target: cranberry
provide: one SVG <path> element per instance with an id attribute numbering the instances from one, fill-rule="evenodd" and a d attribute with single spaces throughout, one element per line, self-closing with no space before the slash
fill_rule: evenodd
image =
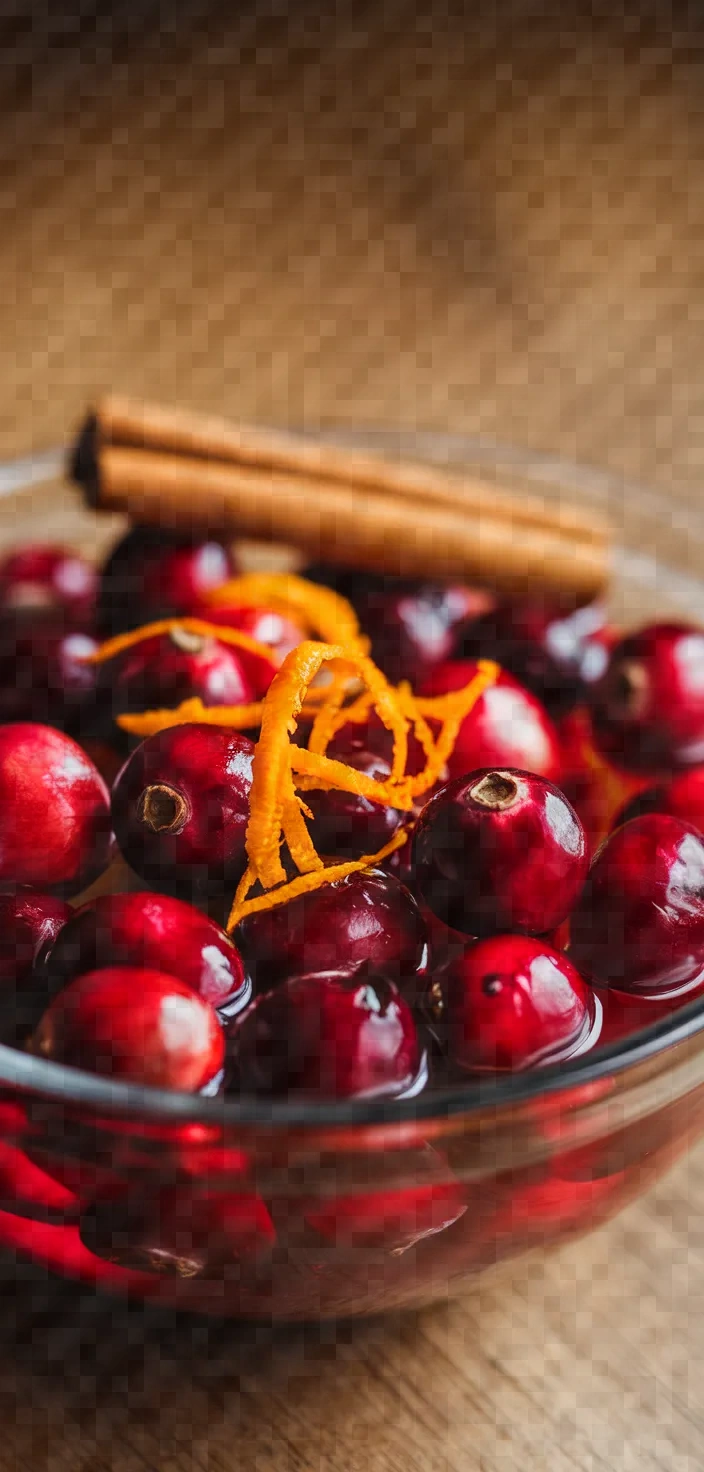
<path id="1" fill-rule="evenodd" d="M 415 686 L 454 654 L 457 644 L 457 633 L 464 620 L 473 618 L 491 606 L 493 600 L 485 593 L 460 585 L 444 585 L 429 583 L 400 582 L 397 586 L 381 591 L 370 590 L 357 601 L 357 609 L 363 630 L 370 636 L 372 657 L 393 684 L 409 679 Z"/>
<path id="2" fill-rule="evenodd" d="M 461 1070 L 518 1070 L 567 1058 L 583 1048 L 593 1028 L 596 1005 L 590 1001 L 589 989 L 567 957 L 542 941 L 519 935 L 502 935 L 479 941 L 435 975 L 432 994 L 440 1014 L 439 1032 L 452 1065 Z"/>
<path id="3" fill-rule="evenodd" d="M 247 704 L 256 698 L 254 689 L 248 678 L 238 650 L 214 639 L 176 626 L 167 634 L 148 638 L 128 649 L 115 659 L 102 666 L 100 683 L 104 698 L 110 702 L 112 717 L 131 711 L 171 708 L 192 697 L 199 697 L 206 706 Z M 274 667 L 267 664 L 268 684 L 274 673 Z"/>
<path id="4" fill-rule="evenodd" d="M 94 616 L 98 577 L 95 568 L 77 553 L 61 546 L 32 544 L 19 549 L 0 559 L 0 610 L 41 609 L 61 612 L 65 620 L 78 625 L 91 624 Z"/>
<path id="5" fill-rule="evenodd" d="M 254 747 L 250 740 L 234 731 L 204 724 L 186 724 L 172 727 L 146 739 L 125 763 L 113 787 L 112 808 L 115 835 L 125 859 L 142 878 L 158 883 L 194 884 L 197 888 L 237 884 L 245 868 L 245 842 Z"/>
<path id="6" fill-rule="evenodd" d="M 536 934 L 556 928 L 570 911 L 585 880 L 588 864 L 585 834 L 578 817 L 562 793 L 552 784 L 526 771 L 488 769 L 457 779 L 440 789 L 425 807 L 414 830 L 413 853 L 416 886 L 429 908 L 449 927 L 477 937 L 509 929 Z"/>
<path id="7" fill-rule="evenodd" d="M 0 721 L 33 720 L 63 726 L 77 732 L 92 711 L 97 685 L 97 667 L 85 661 L 99 646 L 89 634 L 66 627 L 55 613 L 25 609 L 18 612 L 0 615 Z"/>
<path id="8" fill-rule="evenodd" d="M 245 980 L 241 958 L 232 941 L 218 925 L 196 908 L 177 899 L 147 892 L 104 895 L 76 911 L 54 946 L 48 964 L 48 975 L 53 991 L 83 973 L 107 967 L 124 966 L 165 971 L 185 982 L 212 1006 L 240 1010 L 249 999 L 251 988 Z"/>
<path id="9" fill-rule="evenodd" d="M 208 593 L 226 581 L 233 573 L 233 561 L 227 548 L 214 538 L 204 540 L 170 531 L 162 527 L 133 526 L 113 549 L 102 571 L 98 608 L 101 633 L 107 636 L 159 618 L 188 613 L 205 599 Z"/>
<path id="10" fill-rule="evenodd" d="M 61 929 L 70 919 L 72 912 L 67 904 L 51 895 L 29 890 L 22 890 L 10 895 L 0 895 L 0 1018 L 2 1022 L 2 1034 L 9 1040 L 16 1040 L 32 1029 L 41 1011 L 42 1003 L 36 996 L 41 990 L 38 984 L 37 969 L 48 957 Z"/>
<path id="11" fill-rule="evenodd" d="M 238 927 L 237 940 L 258 990 L 271 989 L 295 974 L 333 971 L 343 966 L 353 970 L 368 961 L 375 973 L 394 981 L 406 996 L 425 961 L 426 931 L 417 905 L 408 889 L 380 870 L 368 870 L 328 884 L 279 906 L 249 915 Z"/>
<path id="12" fill-rule="evenodd" d="M 603 1011 L 603 1023 L 599 1040 L 602 1046 L 630 1037 L 686 1006 L 704 993 L 704 978 L 697 977 L 693 982 L 672 991 L 654 995 L 622 991 L 610 986 L 601 992 Z"/>
<path id="13" fill-rule="evenodd" d="M 422 1064 L 418 1035 L 410 1009 L 393 984 L 370 969 L 350 974 L 338 971 L 297 977 L 258 997 L 228 1029 L 239 1086 L 244 1092 L 281 1096 L 293 1091 L 320 1098 L 375 1097 L 405 1093 L 417 1082 Z"/>
<path id="14" fill-rule="evenodd" d="M 78 744 L 68 736 L 48 726 L 20 722 L 0 728 L 0 885 L 26 885 L 76 894 L 108 866 L 111 844 L 108 791 L 96 768 Z"/>
<path id="15" fill-rule="evenodd" d="M 307 826 L 316 849 L 320 854 L 340 858 L 357 858 L 379 851 L 390 840 L 403 820 L 404 814 L 396 808 L 375 802 L 367 797 L 342 791 L 314 789 L 305 794 L 305 803 L 313 817 Z M 378 781 L 384 781 L 390 776 L 391 764 L 372 750 L 335 740 L 329 744 L 327 755 Z"/>
<path id="16" fill-rule="evenodd" d="M 596 648 L 602 651 L 602 666 L 606 661 L 606 653 L 594 642 L 605 624 L 605 611 L 600 604 L 592 604 L 567 614 L 545 602 L 521 603 L 502 602 L 479 617 L 471 619 L 459 634 L 459 647 L 462 657 L 494 659 L 540 699 L 554 716 L 572 707 L 580 697 L 584 675 L 592 679 Z"/>
<path id="17" fill-rule="evenodd" d="M 271 1249 L 276 1235 L 270 1215 L 261 1197 L 254 1194 L 240 1194 L 210 1191 L 201 1195 L 181 1187 L 167 1187 L 149 1196 L 122 1193 L 117 1199 L 111 1194 L 98 1198 L 82 1216 L 80 1229 L 81 1239 L 91 1252 L 108 1261 L 166 1277 L 189 1278 L 204 1276 L 209 1270 L 222 1272 L 228 1265 L 248 1262 Z"/>
<path id="18" fill-rule="evenodd" d="M 594 687 L 591 696 L 595 737 L 601 749 L 628 768 L 653 770 L 669 767 L 687 767 L 704 761 L 704 632 L 689 624 L 653 624 L 621 640 L 614 648 L 604 674 Z"/>
<path id="19" fill-rule="evenodd" d="M 32 1045 L 34 1053 L 47 1059 L 112 1077 L 116 1080 L 197 1092 L 215 1079 L 222 1068 L 224 1055 L 223 1033 L 214 1009 L 197 995 L 187 983 L 155 970 L 116 966 L 81 975 L 55 997 L 36 1028 Z"/>
<path id="20" fill-rule="evenodd" d="M 571 917 L 571 956 L 577 966 L 597 984 L 612 985 L 624 991 L 664 992 L 693 981 L 704 966 L 704 840 L 674 816 L 652 814 L 636 818 L 616 830 L 597 853 L 580 900 Z"/>
<path id="21" fill-rule="evenodd" d="M 617 814 L 613 824 L 614 829 L 635 817 L 656 812 L 668 814 L 679 819 L 704 834 L 704 765 L 678 774 L 668 782 L 646 788 L 634 796 Z"/>
<path id="22" fill-rule="evenodd" d="M 194 616 L 214 624 L 237 629 L 270 648 L 281 660 L 305 638 L 305 631 L 291 619 L 270 608 L 235 605 L 210 605 L 206 603 L 192 610 Z"/>
<path id="23" fill-rule="evenodd" d="M 560 754 L 558 734 L 546 711 L 537 698 L 506 673 L 501 672 L 496 683 L 486 689 L 462 723 L 454 749 L 448 762 L 449 777 L 458 777 L 482 767 L 513 767 L 533 772 L 554 781 L 559 776 Z M 423 686 L 422 695 L 438 696 L 467 686 L 476 673 L 476 662 L 455 660 L 440 667 Z"/>

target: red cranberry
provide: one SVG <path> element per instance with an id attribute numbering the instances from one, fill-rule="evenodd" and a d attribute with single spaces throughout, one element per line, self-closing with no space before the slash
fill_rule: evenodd
<path id="1" fill-rule="evenodd" d="M 32 544 L 18 549 L 0 560 L 0 610 L 41 609 L 60 610 L 66 620 L 78 625 L 91 624 L 94 617 L 98 578 L 96 570 L 78 553 L 60 546 Z"/>
<path id="2" fill-rule="evenodd" d="M 236 935 L 248 968 L 259 990 L 271 989 L 293 975 L 337 970 L 343 966 L 353 971 L 367 961 L 376 973 L 394 981 L 406 996 L 413 990 L 413 982 L 425 961 L 426 931 L 418 907 L 410 892 L 396 880 L 378 870 L 356 873 L 269 910 L 252 913 L 240 925 Z"/>
<path id="3" fill-rule="evenodd" d="M 237 883 L 245 868 L 245 842 L 254 746 L 246 737 L 234 731 L 204 724 L 175 725 L 145 740 L 127 760 L 113 787 L 112 809 L 115 834 L 122 853 L 133 869 L 148 881 L 223 887 Z"/>
<path id="4" fill-rule="evenodd" d="M 605 610 L 600 604 L 592 604 L 568 614 L 544 602 L 501 603 L 481 616 L 470 620 L 459 636 L 459 648 L 462 657 L 494 659 L 540 699 L 554 716 L 572 707 L 580 697 L 585 672 L 592 679 L 596 648 L 602 651 L 602 667 L 607 657 L 603 647 L 594 642 L 605 624 Z"/>
<path id="5" fill-rule="evenodd" d="M 72 911 L 62 900 L 37 891 L 21 890 L 11 895 L 0 895 L 0 1018 L 2 1022 L 2 1035 L 13 1041 L 31 1030 L 41 1012 L 42 1003 L 36 996 L 40 989 L 36 970 L 46 962 L 60 932 L 71 917 Z"/>
<path id="6" fill-rule="evenodd" d="M 457 779 L 439 790 L 425 807 L 414 830 L 413 849 L 416 887 L 429 907 L 449 927 L 477 937 L 511 929 L 538 935 L 559 925 L 572 908 L 586 877 L 588 862 L 585 834 L 578 817 L 562 793 L 552 784 L 525 771 L 488 769 Z"/>
<path id="7" fill-rule="evenodd" d="M 76 894 L 108 866 L 111 843 L 108 791 L 96 768 L 74 740 L 51 727 L 26 722 L 0 727 L 0 885 L 27 885 Z"/>
<path id="8" fill-rule="evenodd" d="M 370 590 L 357 601 L 357 609 L 363 630 L 370 636 L 372 657 L 393 683 L 409 679 L 415 686 L 454 654 L 457 645 L 457 633 L 464 620 L 473 618 L 491 606 L 492 600 L 488 594 L 460 585 L 449 586 L 429 583 L 401 583 L 383 591 Z"/>
<path id="9" fill-rule="evenodd" d="M 293 1091 L 320 1098 L 375 1097 L 405 1093 L 417 1082 L 422 1063 L 417 1030 L 409 1007 L 392 983 L 369 970 L 352 975 L 340 972 L 300 976 L 255 999 L 248 1010 L 228 1028 L 240 1089 L 251 1094 L 284 1095 Z"/>
<path id="10" fill-rule="evenodd" d="M 245 980 L 241 958 L 232 941 L 216 923 L 194 907 L 175 898 L 147 892 L 105 895 L 76 911 L 53 948 L 47 970 L 53 991 L 80 974 L 107 967 L 124 966 L 163 971 L 185 982 L 212 1006 L 240 1010 L 249 1000 L 251 988 Z"/>
<path id="11" fill-rule="evenodd" d="M 515 767 L 555 780 L 560 772 L 560 751 L 557 731 L 541 703 L 508 674 L 501 672 L 496 683 L 485 690 L 461 725 L 454 750 L 448 762 L 449 777 L 458 777 L 482 767 Z M 435 697 L 467 686 L 476 672 L 476 663 L 472 661 L 451 661 L 439 668 L 424 685 L 421 694 Z"/>
<path id="12" fill-rule="evenodd" d="M 145 639 L 101 667 L 101 687 L 110 704 L 113 717 L 131 711 L 171 708 L 192 697 L 199 697 L 206 706 L 249 704 L 256 697 L 238 650 L 211 638 L 175 626 L 168 634 Z M 267 665 L 268 684 L 274 673 L 274 667 Z"/>
<path id="13" fill-rule="evenodd" d="M 615 829 L 633 818 L 656 812 L 664 813 L 677 818 L 704 834 L 704 765 L 678 774 L 668 782 L 646 788 L 634 796 L 617 814 L 613 824 Z"/>
<path id="14" fill-rule="evenodd" d="M 519 935 L 502 935 L 486 939 L 469 948 L 434 977 L 433 998 L 438 999 L 441 1018 L 439 1029 L 451 1064 L 461 1070 L 518 1070 L 567 1058 L 583 1048 L 591 1032 L 596 1004 L 590 1001 L 589 989 L 569 960 L 542 941 Z"/>
<path id="15" fill-rule="evenodd" d="M 63 726 L 77 732 L 92 711 L 97 685 L 97 667 L 85 661 L 99 646 L 89 634 L 65 627 L 55 612 L 28 610 L 0 615 L 0 721 L 32 720 Z"/>
<path id="16" fill-rule="evenodd" d="M 99 620 L 101 632 L 106 636 L 161 618 L 187 614 L 233 574 L 233 561 L 227 548 L 215 538 L 202 540 L 158 527 L 133 526 L 115 546 L 103 568 L 99 598 Z"/>
<path id="17" fill-rule="evenodd" d="M 598 852 L 580 900 L 571 917 L 571 956 L 577 966 L 597 984 L 612 985 L 624 991 L 662 992 L 692 982 L 704 966 L 704 840 L 674 816 L 653 814 L 634 819 L 615 831 Z"/>
<path id="18" fill-rule="evenodd" d="M 188 984 L 158 971 L 117 966 L 81 975 L 56 996 L 38 1025 L 33 1038 L 33 1052 L 47 1059 L 105 1075 L 117 1080 L 196 1092 L 214 1080 L 222 1068 L 224 1055 L 223 1033 L 214 1009 L 193 992 Z"/>
<path id="19" fill-rule="evenodd" d="M 209 1271 L 221 1272 L 230 1264 L 249 1262 L 271 1249 L 276 1236 L 272 1220 L 263 1200 L 255 1194 L 211 1192 L 199 1194 L 182 1187 L 167 1187 L 148 1197 L 125 1192 L 117 1199 L 111 1194 L 94 1202 L 81 1218 L 80 1233 L 82 1242 L 96 1255 L 113 1263 L 166 1277 L 183 1278 L 201 1277 Z"/>
<path id="20" fill-rule="evenodd" d="M 654 624 L 624 638 L 614 647 L 605 673 L 593 688 L 591 699 L 595 736 L 601 748 L 627 768 L 656 770 L 668 767 L 688 767 L 704 761 L 704 632 L 689 624 Z"/>
<path id="21" fill-rule="evenodd" d="M 340 858 L 357 858 L 377 852 L 390 840 L 403 820 L 404 814 L 396 808 L 381 804 L 361 795 L 333 790 L 313 790 L 305 794 L 305 802 L 313 818 L 307 825 L 314 845 L 320 854 Z M 327 754 L 332 758 L 343 761 L 355 770 L 379 781 L 384 781 L 390 776 L 391 764 L 371 750 L 349 745 L 337 740 L 330 743 Z"/>
<path id="22" fill-rule="evenodd" d="M 291 619 L 270 608 L 235 605 L 210 605 L 206 603 L 192 610 L 194 616 L 218 625 L 237 629 L 270 648 L 281 660 L 305 638 L 305 631 Z"/>

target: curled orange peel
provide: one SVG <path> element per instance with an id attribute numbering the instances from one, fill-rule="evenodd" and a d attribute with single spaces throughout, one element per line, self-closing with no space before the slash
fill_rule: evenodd
<path id="1" fill-rule="evenodd" d="M 302 624 L 308 634 L 316 634 L 326 642 L 350 646 L 357 645 L 366 652 L 368 642 L 361 633 L 356 613 L 348 600 L 332 590 L 292 573 L 249 573 L 231 579 L 211 591 L 205 601 L 212 608 L 228 606 L 270 607 Z"/>
<path id="2" fill-rule="evenodd" d="M 406 830 L 400 829 L 386 845 L 375 854 L 364 856 L 359 859 L 323 867 L 322 871 L 301 874 L 272 891 L 249 898 L 249 892 L 256 880 L 249 866 L 238 888 L 226 927 L 231 934 L 243 919 L 249 915 L 289 901 L 314 890 L 324 884 L 331 883 L 380 863 L 407 842 L 408 834 Z"/>

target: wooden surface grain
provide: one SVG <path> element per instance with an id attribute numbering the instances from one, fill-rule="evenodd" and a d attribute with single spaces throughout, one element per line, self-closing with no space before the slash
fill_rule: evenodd
<path id="1" fill-rule="evenodd" d="M 414 3 L 221 6 L 207 0 L 123 0 L 107 6 L 87 1 L 67 16 L 61 7 L 17 6 L 0 21 L 5 86 L 0 101 L 0 449 L 7 454 L 60 442 L 95 391 L 111 387 L 273 423 L 373 425 L 465 431 L 567 455 L 667 487 L 679 518 L 700 506 L 703 453 L 704 23 L 696 5 L 637 4 L 621 16 L 605 5 Z M 241 1472 L 694 1472 L 704 1466 L 704 1149 L 700 1149 L 614 1224 L 547 1259 L 516 1263 L 508 1278 L 417 1316 L 280 1332 L 182 1319 L 114 1304 L 5 1261 L 0 1266 L 0 1472 Z"/>

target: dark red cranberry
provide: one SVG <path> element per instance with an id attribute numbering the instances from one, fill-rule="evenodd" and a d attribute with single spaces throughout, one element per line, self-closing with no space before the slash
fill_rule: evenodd
<path id="1" fill-rule="evenodd" d="M 68 736 L 48 726 L 21 722 L 0 728 L 0 886 L 24 885 L 76 894 L 108 866 L 111 844 L 108 791 L 96 768 L 79 745 Z"/>
<path id="2" fill-rule="evenodd" d="M 91 714 L 95 700 L 97 681 L 97 667 L 85 661 L 98 647 L 96 641 L 87 633 L 66 627 L 61 617 L 54 612 L 26 610 L 0 615 L 0 721 L 32 720 L 61 726 L 78 733 Z"/>
<path id="3" fill-rule="evenodd" d="M 217 1192 L 197 1193 L 182 1187 L 168 1187 L 148 1196 L 129 1192 L 97 1199 L 81 1217 L 80 1238 L 91 1252 L 112 1263 L 162 1276 L 182 1279 L 205 1276 L 209 1271 L 221 1274 L 231 1264 L 250 1262 L 271 1249 L 276 1237 L 272 1220 L 263 1200 L 253 1193 Z"/>
<path id="4" fill-rule="evenodd" d="M 449 777 L 458 777 L 482 767 L 513 767 L 533 772 L 554 781 L 560 772 L 560 747 L 556 728 L 539 700 L 509 675 L 501 671 L 496 683 L 486 689 L 462 723 L 454 749 L 448 761 Z M 422 695 L 435 696 L 463 688 L 471 681 L 477 670 L 476 662 L 454 660 L 440 667 L 423 686 Z"/>
<path id="5" fill-rule="evenodd" d="M 370 969 L 351 974 L 339 972 L 300 976 L 255 999 L 247 1011 L 227 1029 L 239 1086 L 246 1093 L 282 1096 L 294 1091 L 318 1098 L 375 1097 L 405 1093 L 417 1082 L 422 1063 L 418 1035 L 410 1009 L 393 984 Z"/>
<path id="6" fill-rule="evenodd" d="M 94 618 L 98 576 L 93 566 L 77 553 L 61 546 L 38 544 L 29 544 L 0 559 L 0 610 L 45 610 L 60 611 L 65 621 L 72 624 L 90 626 Z"/>
<path id="7" fill-rule="evenodd" d="M 241 958 L 234 944 L 219 926 L 196 908 L 172 897 L 146 892 L 105 895 L 75 911 L 54 947 L 46 967 L 51 988 L 55 991 L 78 975 L 106 967 L 125 966 L 164 971 L 186 983 L 213 1007 L 240 1010 L 249 1000 L 251 989 L 245 979 Z"/>
<path id="8" fill-rule="evenodd" d="M 305 631 L 291 619 L 270 608 L 235 605 L 210 605 L 206 602 L 193 610 L 193 615 L 211 623 L 237 629 L 270 648 L 280 661 L 305 638 Z"/>
<path id="9" fill-rule="evenodd" d="M 271 989 L 292 976 L 347 968 L 354 970 L 367 961 L 376 973 L 394 981 L 405 996 L 414 994 L 414 981 L 425 961 L 426 931 L 419 909 L 409 890 L 396 880 L 378 870 L 353 874 L 269 910 L 252 913 L 238 926 L 237 940 L 258 991 Z"/>
<path id="10" fill-rule="evenodd" d="M 234 731 L 204 724 L 175 725 L 145 740 L 127 760 L 113 787 L 112 810 L 115 835 L 125 859 L 139 875 L 158 885 L 171 883 L 220 888 L 237 883 L 245 868 L 245 842 L 254 746 L 246 737 Z"/>
<path id="11" fill-rule="evenodd" d="M 108 636 L 156 619 L 188 613 L 233 574 L 233 561 L 227 548 L 219 541 L 213 538 L 203 540 L 157 527 L 133 526 L 114 548 L 102 571 L 99 598 L 99 622 L 102 635 Z"/>
<path id="12" fill-rule="evenodd" d="M 55 997 L 36 1028 L 31 1046 L 36 1056 L 95 1072 L 119 1080 L 178 1090 L 199 1091 L 214 1080 L 222 1068 L 224 1056 L 223 1032 L 214 1009 L 193 992 L 189 984 L 158 971 L 118 966 L 80 975 Z"/>
<path id="13" fill-rule="evenodd" d="M 605 673 L 593 688 L 591 696 L 594 733 L 600 748 L 627 768 L 653 770 L 672 767 L 688 767 L 704 761 L 704 631 L 688 624 L 662 623 L 649 626 L 621 640 L 613 649 Z"/>
<path id="14" fill-rule="evenodd" d="M 678 818 L 704 835 L 704 765 L 679 774 L 667 782 L 647 788 L 636 794 L 617 814 L 613 824 L 614 829 L 633 818 L 656 812 L 663 813 Z"/>
<path id="15" fill-rule="evenodd" d="M 109 700 L 113 718 L 125 712 L 172 708 L 193 697 L 199 697 L 206 706 L 249 704 L 262 693 L 261 689 L 256 692 L 248 677 L 239 650 L 208 637 L 177 626 L 167 634 L 146 639 L 102 666 L 100 683 L 104 699 Z M 268 684 L 273 679 L 274 667 L 266 662 Z"/>
<path id="16" fill-rule="evenodd" d="M 435 976 L 432 993 L 440 1013 L 439 1030 L 451 1065 L 463 1071 L 486 1070 L 518 1070 L 568 1058 L 585 1045 L 593 1026 L 594 1014 L 589 989 L 567 957 L 539 940 L 517 935 L 500 935 L 476 943 Z"/>
<path id="17" fill-rule="evenodd" d="M 673 816 L 653 814 L 636 818 L 616 830 L 597 853 L 580 900 L 571 917 L 571 956 L 575 964 L 597 984 L 611 985 L 625 991 L 658 992 L 680 987 L 695 979 L 704 966 L 704 842 L 701 836 Z"/>
<path id="18" fill-rule="evenodd" d="M 377 803 L 367 797 L 340 791 L 315 789 L 305 794 L 305 802 L 312 816 L 307 825 L 316 850 L 322 855 L 341 858 L 357 858 L 377 852 L 393 837 L 404 818 L 404 813 L 393 807 Z M 333 741 L 328 748 L 328 757 L 340 760 L 365 775 L 382 782 L 390 776 L 391 764 L 371 750 Z"/>
<path id="19" fill-rule="evenodd" d="M 461 657 L 494 659 L 541 700 L 552 715 L 559 715 L 573 706 L 581 696 L 585 669 L 593 677 L 595 637 L 599 635 L 605 623 L 605 611 L 602 605 L 592 604 L 568 614 L 542 601 L 518 603 L 503 602 L 476 618 L 472 618 L 460 632 L 458 646 Z M 606 661 L 606 652 L 598 645 L 602 653 L 602 666 Z"/>
<path id="20" fill-rule="evenodd" d="M 61 930 L 71 918 L 72 912 L 68 905 L 53 896 L 36 891 L 20 890 L 13 894 L 0 895 L 0 1029 L 3 1037 L 10 1041 L 17 1039 L 31 1030 L 41 1013 L 43 1004 L 37 974 L 38 968 L 45 964 Z"/>
<path id="21" fill-rule="evenodd" d="M 397 587 L 380 591 L 370 590 L 359 598 L 356 605 L 363 631 L 370 637 L 372 657 L 393 684 L 408 679 L 415 687 L 455 653 L 457 645 L 457 634 L 464 621 L 473 618 L 491 607 L 493 601 L 489 594 L 461 585 L 446 585 L 427 583 L 400 582 Z"/>
<path id="22" fill-rule="evenodd" d="M 443 786 L 424 808 L 414 830 L 413 855 L 416 888 L 431 910 L 449 927 L 476 937 L 509 930 L 538 934 L 553 929 L 566 917 L 580 893 L 588 868 L 586 838 L 577 814 L 556 786 L 535 775 L 513 769 L 484 769 Z"/>

